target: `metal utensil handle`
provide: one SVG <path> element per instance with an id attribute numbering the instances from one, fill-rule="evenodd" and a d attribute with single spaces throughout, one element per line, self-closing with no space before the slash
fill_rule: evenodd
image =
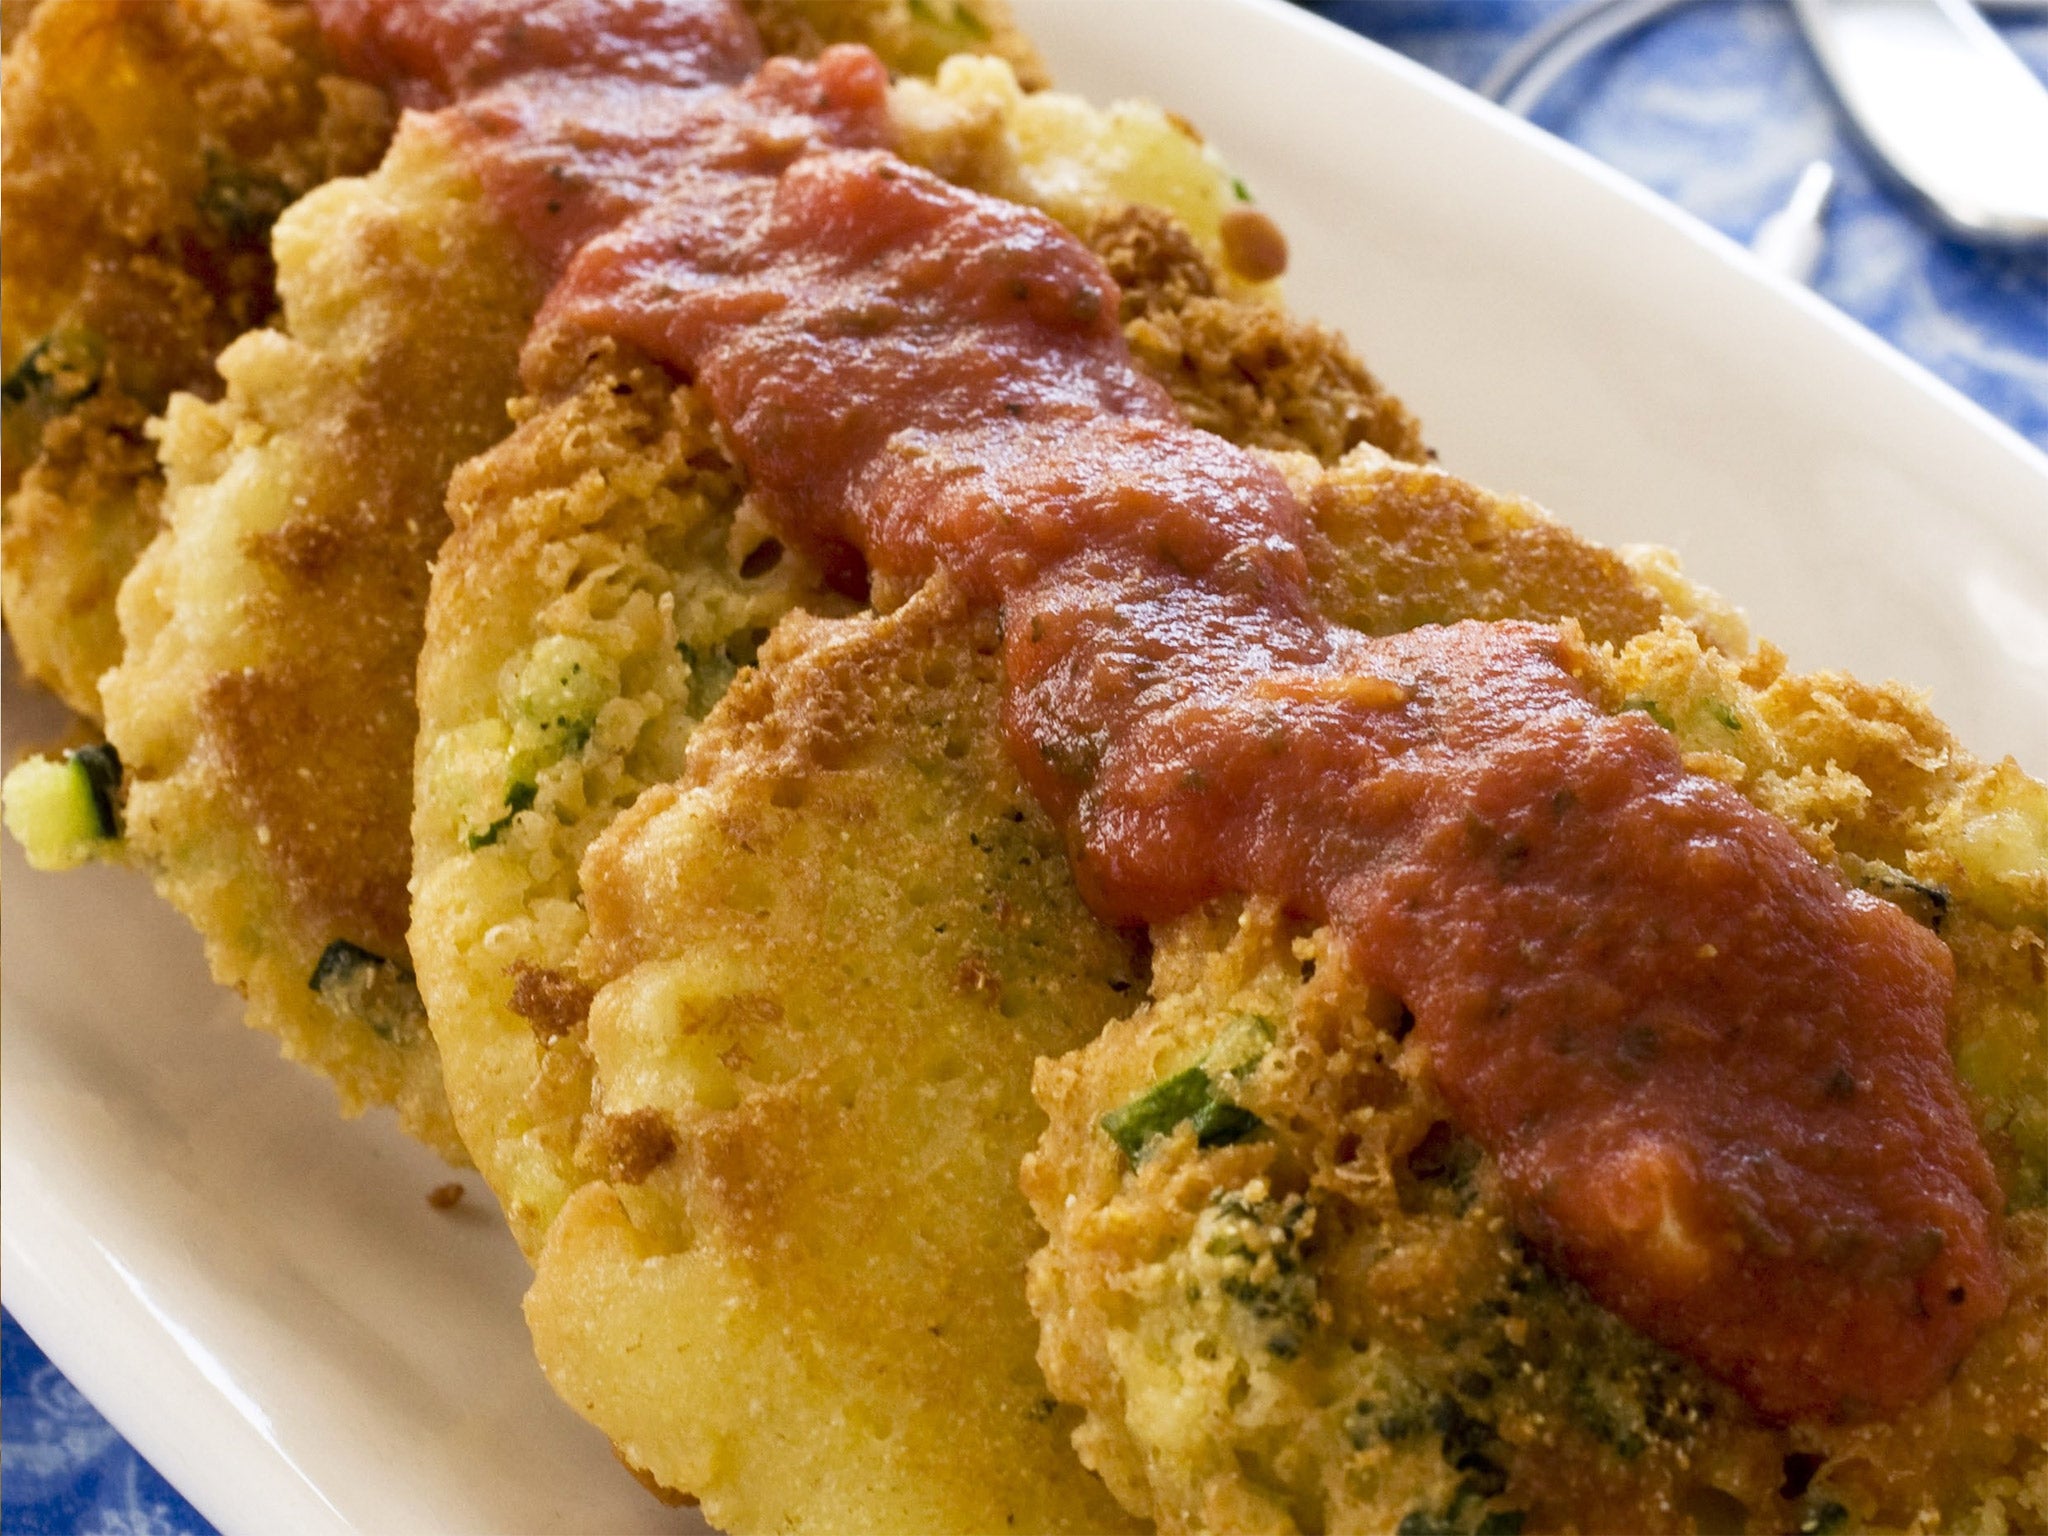
<path id="1" fill-rule="evenodd" d="M 1795 9 L 1813 52 L 1853 124 L 1878 161 L 1955 235 L 1973 243 L 2022 246 L 2048 243 L 2048 90 L 1966 0 L 1795 0 Z"/>

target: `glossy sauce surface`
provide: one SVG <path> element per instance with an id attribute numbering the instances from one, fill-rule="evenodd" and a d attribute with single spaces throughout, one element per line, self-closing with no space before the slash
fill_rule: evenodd
<path id="1" fill-rule="evenodd" d="M 746 87 L 649 82 L 636 152 L 631 73 L 613 84 L 591 154 L 548 113 L 591 82 L 574 71 L 488 77 L 499 130 L 470 136 L 485 177 L 562 276 L 540 323 L 618 336 L 704 386 L 766 510 L 849 587 L 875 572 L 899 587 L 941 571 L 1002 615 L 1011 755 L 1063 830 L 1083 892 L 1108 920 L 1157 923 L 1231 892 L 1269 895 L 1334 928 L 1356 967 L 1406 1000 L 1454 1119 L 1497 1158 L 1525 1235 L 1615 1312 L 1781 1415 L 1883 1413 L 1935 1388 L 2006 1298 L 1991 1213 L 2001 1196 L 1958 1089 L 1944 1039 L 1954 976 L 1945 948 L 1895 909 L 1849 889 L 1734 790 L 1685 772 L 1674 740 L 1642 714 L 1607 715 L 1575 677 L 1584 659 L 1568 635 L 1539 625 L 1467 623 L 1372 639 L 1325 623 L 1308 596 L 1305 511 L 1265 462 L 1184 425 L 1124 349 L 1111 280 L 1082 244 L 1038 213 L 956 189 L 887 155 L 882 71 L 864 52 L 836 48 L 812 65 L 776 62 Z M 627 57 L 637 27 L 666 37 L 652 3 L 586 9 Z M 536 189 L 568 177 L 570 240 Z M 448 56 L 475 53 L 451 25 Z"/>

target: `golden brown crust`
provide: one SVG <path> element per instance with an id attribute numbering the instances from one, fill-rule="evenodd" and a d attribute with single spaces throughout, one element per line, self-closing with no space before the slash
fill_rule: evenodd
<path id="1" fill-rule="evenodd" d="M 0 593 L 5 593 L 6 621 L 25 670 L 86 717 L 99 716 L 97 679 L 121 652 L 116 600 L 120 583 L 158 526 L 163 488 L 153 444 L 145 437 L 146 408 L 111 384 L 43 428 L 34 464 L 7 498 L 0 527 Z"/>
<path id="2" fill-rule="evenodd" d="M 312 744 L 351 741 L 382 757 L 403 752 L 413 733 L 407 697 L 378 690 L 350 697 L 345 711 L 319 670 L 285 660 L 273 666 L 219 672 L 207 684 L 198 706 L 202 747 L 213 759 L 220 792 L 230 815 L 264 834 L 270 869 L 290 909 L 287 921 L 358 944 L 382 956 L 402 956 L 409 911 L 403 874 L 410 854 L 404 826 L 409 802 L 393 795 L 381 775 L 335 772 L 334 751 L 308 752 Z M 317 762 L 315 790 L 299 771 Z"/>
<path id="3" fill-rule="evenodd" d="M 584 1027 L 592 1000 L 591 990 L 572 976 L 550 968 L 534 965 L 522 959 L 508 967 L 514 982 L 509 1002 L 510 1011 L 529 1021 L 539 1042 L 545 1046 Z"/>
<path id="4" fill-rule="evenodd" d="M 1111 1529 L 1118 1516 L 1064 1449 L 1069 1421 L 1047 1402 L 1030 1366 L 1034 1334 L 1015 1284 L 1033 1229 L 1007 1173 L 1033 1129 L 1024 1108 L 1029 1060 L 1055 1037 L 1084 1038 L 1116 1005 L 1131 976 L 1128 950 L 1081 909 L 1054 835 L 1008 771 L 993 724 L 1001 687 L 993 626 L 934 589 L 887 618 L 787 618 L 692 741 L 681 782 L 642 794 L 595 843 L 581 865 L 591 932 L 579 956 L 597 995 L 586 1035 L 594 1122 L 582 1154 L 599 1176 L 571 1195 L 543 1247 L 528 1313 L 550 1378 L 660 1480 L 696 1489 L 715 1520 L 744 1529 Z M 673 1153 L 651 1170 L 603 1167 L 628 1119 L 673 1132 Z M 926 879 L 922 899 L 904 902 L 900 877 L 913 858 Z M 731 1380 L 750 1382 L 750 1404 L 731 1401 Z"/>
<path id="5" fill-rule="evenodd" d="M 0 54 L 12 49 L 13 43 L 26 26 L 29 19 L 42 0 L 0 0 Z"/>
<path id="6" fill-rule="evenodd" d="M 857 42 L 873 48 L 894 71 L 930 74 L 950 55 L 962 52 L 985 53 L 1006 61 L 1027 89 L 1043 89 L 1051 80 L 1035 47 L 1014 21 L 1006 0 L 745 0 L 768 52 L 810 57 L 832 43 Z"/>
<path id="7" fill-rule="evenodd" d="M 1573 620 L 1595 642 L 1618 642 L 1658 626 L 1669 606 L 1619 555 L 1576 534 L 1531 502 L 1489 493 L 1432 466 L 1398 463 L 1368 449 L 1353 454 L 1324 474 L 1295 476 L 1320 537 L 1311 552 L 1313 576 L 1324 611 L 1348 626 L 1379 635 L 1469 617 L 1490 619 Z"/>
<path id="8" fill-rule="evenodd" d="M 614 1447 L 614 1455 L 623 1467 L 659 1502 L 668 1508 L 696 1508 L 700 1501 L 693 1495 L 668 1488 L 643 1469 L 635 1465 Z"/>
<path id="9" fill-rule="evenodd" d="M 217 975 L 248 992 L 248 1019 L 336 1078 L 346 1108 L 394 1101 L 412 1130 L 459 1157 L 407 957 L 413 686 L 431 556 L 447 531 L 442 491 L 454 466 L 498 437 L 539 280 L 454 150 L 425 119 L 414 119 L 375 177 L 330 183 L 282 219 L 276 238 L 284 306 L 280 329 L 251 331 L 220 357 L 224 399 L 174 398 L 161 437 L 169 477 L 164 526 L 121 591 L 125 657 L 103 680 L 108 732 L 129 770 L 128 850 L 206 937 Z M 336 943 L 367 956 L 390 1007 L 327 966 Z"/>
<path id="10" fill-rule="evenodd" d="M 1396 999 L 1354 984 L 1321 940 L 1262 904 L 1202 914 L 1157 934 L 1152 1001 L 1081 1052 L 1041 1067 L 1037 1090 L 1053 1124 L 1026 1167 L 1025 1186 L 1051 1239 L 1031 1270 L 1043 1362 L 1057 1393 L 1090 1409 L 1076 1444 L 1126 1501 L 1170 1530 L 1473 1529 L 1688 1531 L 1744 1521 L 1748 1530 L 2034 1528 L 2048 1510 L 2048 1144 L 2048 791 L 2011 766 L 1975 762 L 1910 690 L 1827 674 L 1792 675 L 1775 649 L 1733 645 L 1720 607 L 1577 538 L 1532 507 L 1363 450 L 1332 470 L 1283 461 L 1316 516 L 1320 597 L 1333 616 L 1377 630 L 1462 618 L 1582 619 L 1603 643 L 1586 657 L 1588 683 L 1609 708 L 1643 708 L 1677 734 L 1693 768 L 1734 784 L 1854 882 L 1937 927 L 1957 962 L 1954 1058 L 2010 1202 L 2003 1241 L 2016 1299 L 1943 1390 L 1884 1425 L 1762 1424 L 1733 1394 L 1635 1336 L 1521 1249 L 1489 1163 L 1448 1125 Z M 1263 1128 L 1240 1144 L 1200 1149 L 1185 1126 L 1134 1164 L 1102 1130 L 1102 1117 L 1194 1062 Z"/>
<path id="11" fill-rule="evenodd" d="M 139 426 L 178 389 L 218 393 L 213 356 L 237 334 L 267 321 L 276 307 L 268 227 L 282 209 L 316 184 L 374 165 L 392 121 L 380 92 L 332 74 L 307 8 L 268 0 L 52 0 L 36 9 L 5 64 L 0 370 L 7 374 L 4 554 L 6 615 L 26 668 L 83 713 L 98 716 L 97 678 L 120 657 L 113 593 L 157 525 L 162 483 Z M 61 356 L 73 373 L 52 377 L 47 365 Z"/>
<path id="12" fill-rule="evenodd" d="M 1338 332 L 1267 301 L 1223 293 L 1213 267 L 1182 223 L 1159 209 L 1133 204 L 1112 214 L 1089 232 L 1089 241 L 1123 291 L 1121 319 L 1136 362 L 1169 390 L 1189 422 L 1243 446 L 1304 452 L 1332 464 L 1363 442 L 1401 459 L 1420 460 L 1427 454 L 1416 419 L 1369 371 Z"/>
<path id="13" fill-rule="evenodd" d="M 677 1145 L 675 1134 L 659 1110 L 644 1106 L 621 1114 L 599 1115 L 589 1128 L 587 1157 L 604 1170 L 604 1176 L 615 1185 L 641 1184 L 675 1153 Z"/>

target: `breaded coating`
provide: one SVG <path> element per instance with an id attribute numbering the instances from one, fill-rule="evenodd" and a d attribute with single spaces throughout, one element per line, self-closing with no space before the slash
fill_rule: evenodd
<path id="1" fill-rule="evenodd" d="M 168 487 L 164 523 L 119 599 L 126 654 L 105 679 L 107 730 L 128 768 L 126 856 L 142 865 L 205 936 L 216 975 L 248 995 L 250 1023 L 280 1035 L 287 1054 L 332 1076 L 347 1111 L 392 1102 L 406 1127 L 456 1161 L 466 1157 L 451 1121 L 408 950 L 411 794 L 417 723 L 414 690 L 431 560 L 449 531 L 445 487 L 454 468 L 507 434 L 519 352 L 544 289 L 540 274 L 483 194 L 450 130 L 432 118 L 411 118 L 374 176 L 331 186 L 278 221 L 274 246 L 282 329 L 250 331 L 219 358 L 226 398 L 173 397 L 160 436 Z M 58 524 L 76 531 L 81 513 L 104 516 L 109 501 L 51 503 Z M 154 485 L 139 434 L 125 469 Z M 141 518 L 124 519 L 122 537 L 147 533 Z M 159 69 L 150 89 L 175 83 Z"/>
<path id="2" fill-rule="evenodd" d="M 1148 102 L 1126 99 L 1101 108 L 1067 92 L 1025 92 L 1013 71 L 998 59 L 966 55 L 946 61 L 931 80 L 899 80 L 892 89 L 891 116 L 897 154 L 957 184 L 1039 208 L 1078 234 L 1121 220 L 1133 206 L 1163 211 L 1177 224 L 1202 260 L 1212 270 L 1204 286 L 1233 296 L 1277 298 L 1278 290 L 1269 279 L 1246 277 L 1225 260 L 1222 223 L 1241 206 L 1237 182 L 1223 161 L 1185 120 Z"/>
<path id="3" fill-rule="evenodd" d="M 165 525 L 120 595 L 127 654 L 104 682 L 108 734 L 128 768 L 127 850 L 206 937 L 215 975 L 246 992 L 250 1023 L 280 1034 L 287 1054 L 331 1075 L 348 1111 L 390 1101 L 410 1131 L 460 1159 L 406 949 L 415 670 L 430 560 L 447 530 L 442 489 L 454 467 L 505 433 L 518 351 L 540 296 L 539 277 L 445 133 L 431 119 L 410 119 L 375 176 L 332 183 L 292 208 L 275 231 L 282 327 L 251 332 L 220 356 L 224 399 L 174 398 L 161 437 L 168 482 Z"/>
<path id="4" fill-rule="evenodd" d="M 1041 89 L 1051 81 L 1034 46 L 1013 20 L 1007 0 L 745 0 L 769 52 L 811 56 L 834 43 L 861 43 L 873 49 L 894 72 L 925 76 L 937 70 L 951 55 L 983 54 L 1004 61 L 1027 89 Z"/>
<path id="5" fill-rule="evenodd" d="M 269 238 L 272 220 L 312 186 L 373 167 L 389 135 L 392 114 L 380 91 L 333 74 L 307 8 L 274 0 L 47 0 L 24 27 L 5 64 L 0 275 L 0 373 L 4 373 L 5 510 L 0 535 L 6 620 L 26 670 L 87 717 L 99 717 L 98 677 L 120 657 L 115 592 L 158 523 L 163 484 L 144 425 L 178 389 L 217 395 L 214 355 L 240 332 L 268 322 L 276 306 Z"/>
<path id="6" fill-rule="evenodd" d="M 1592 641 L 1617 642 L 1657 626 L 1667 613 L 1667 599 L 1623 556 L 1580 537 L 1530 501 L 1490 494 L 1434 466 L 1402 463 L 1364 446 L 1319 473 L 1297 462 L 1282 461 L 1320 536 L 1311 550 L 1313 580 L 1324 610 L 1349 627 L 1378 635 L 1473 617 L 1556 622 L 1569 617 Z M 1693 618 L 1693 592 L 1674 578 L 1672 594 Z M 1716 638 L 1744 636 L 1717 616 Z"/>
<path id="7" fill-rule="evenodd" d="M 1035 1234 L 1011 1173 L 1038 1128 L 1025 1088 L 1034 1056 L 1089 1037 L 1135 989 L 1133 956 L 1080 908 L 1055 837 L 1004 767 L 993 724 L 999 685 L 992 632 L 960 625 L 936 599 L 888 620 L 788 617 L 754 667 L 767 627 L 798 604 L 845 609 L 745 511 L 698 397 L 602 347 L 576 386 L 457 477 L 424 656 L 415 947 L 458 1118 L 539 1272 L 528 1313 L 550 1376 L 647 1477 L 698 1496 L 719 1523 L 747 1529 L 1115 1529 L 1116 1508 L 1080 1467 L 1037 1373 L 1020 1275 Z M 891 913 L 911 860 L 925 871 L 923 906 Z"/>
<path id="8" fill-rule="evenodd" d="M 680 772 L 682 744 L 783 613 L 846 607 L 742 509 L 740 476 L 720 449 L 703 404 L 687 390 L 671 396 L 655 371 L 604 347 L 551 359 L 550 391 L 521 405 L 522 427 L 496 451 L 463 468 L 450 491 L 455 534 L 441 554 L 420 668 L 422 724 L 415 832 L 415 951 L 464 1133 L 530 1253 L 575 1181 L 553 1111 L 535 1108 L 562 1086 L 572 1104 L 582 1088 L 554 1081 L 529 1093 L 531 1029 L 511 1007 L 507 967 L 517 961 L 552 970 L 568 965 L 574 938 L 481 958 L 474 946 L 531 907 L 565 932 L 581 932 L 576 866 L 591 839 L 641 791 Z M 1126 104 L 1101 113 L 1069 98 L 1024 95 L 999 61 L 952 60 L 934 84 L 904 81 L 891 97 L 905 147 L 929 165 L 1036 199 L 1083 231 L 1108 226 L 1138 192 L 1171 199 L 1160 216 L 1211 227 L 1229 176 L 1217 160 L 1154 108 Z M 610 620 L 599 657 L 562 651 L 561 616 L 600 600 Z M 1248 318 L 1271 305 L 1271 287 L 1212 280 Z M 547 846 L 496 875 L 499 841 L 532 833 Z M 553 818 L 541 812 L 551 772 L 579 779 Z M 590 571 L 605 576 L 595 595 L 579 585 Z M 570 700 L 552 715 L 530 700 Z M 598 730 L 607 708 L 619 737 Z"/>
<path id="9" fill-rule="evenodd" d="M 1305 450 L 1330 463 L 1362 443 L 1400 458 L 1419 460 L 1427 455 L 1419 424 L 1400 401 L 1380 385 L 1338 332 L 1269 304 L 1250 304 L 1220 292 L 1216 272 L 1182 226 L 1151 208 L 1136 205 L 1104 220 L 1088 237 L 1123 292 L 1121 315 L 1127 339 L 1140 366 L 1165 383 L 1188 423 L 1247 447 Z"/>
<path id="10" fill-rule="evenodd" d="M 42 0 L 0 0 L 0 54 L 10 50 L 15 40 L 25 28 L 33 12 Z"/>
<path id="11" fill-rule="evenodd" d="M 644 792 L 681 774 L 688 737 L 780 618 L 801 603 L 831 607 L 815 573 L 740 510 L 741 480 L 723 457 L 703 403 L 652 366 L 627 362 L 609 345 L 559 356 L 560 394 L 521 406 L 522 424 L 501 447 L 463 467 L 450 489 L 454 531 L 438 559 L 419 670 L 421 723 L 413 834 L 416 873 L 412 944 L 459 1125 L 523 1247 L 533 1256 L 579 1175 L 574 1155 L 591 1088 L 577 1027 L 575 949 L 586 928 L 578 871 L 588 845 Z"/>
<path id="12" fill-rule="evenodd" d="M 696 738 L 682 782 L 648 791 L 594 844 L 582 866 L 590 928 L 577 968 L 598 989 L 579 1049 L 593 1083 L 579 1154 L 589 1174 L 551 1229 L 526 1308 L 543 1365 L 557 1389 L 611 1435 L 627 1460 L 699 1495 L 710 1518 L 727 1529 L 1107 1531 L 1128 1524 L 1067 1445 L 1075 1417 L 1052 1404 L 1033 1364 L 1034 1332 L 1019 1281 L 1036 1234 L 1012 1172 L 1037 1130 L 1027 1083 L 1035 1056 L 1094 1035 L 1138 984 L 1128 941 L 1090 918 L 1073 886 L 1056 834 L 1007 765 L 997 728 L 1002 673 L 992 621 L 968 622 L 952 596 L 935 586 L 886 618 L 788 619 Z"/>
<path id="13" fill-rule="evenodd" d="M 2003 1242 L 2015 1299 L 1943 1390 L 1884 1424 L 1771 1426 L 1692 1366 L 1642 1339 L 1548 1271 L 1516 1240 L 1493 1164 L 1447 1120 L 1399 1000 L 1347 977 L 1341 954 L 1264 903 L 1218 908 L 1157 933 L 1150 1001 L 1082 1051 L 1040 1067 L 1037 1092 L 1053 1123 L 1023 1177 L 1051 1241 L 1031 1264 L 1031 1300 L 1045 1330 L 1041 1358 L 1057 1396 L 1089 1410 L 1077 1444 L 1129 1507 L 1172 1531 L 1374 1532 L 2030 1530 L 2048 1526 L 2048 962 L 2048 791 L 2012 766 L 1976 763 L 1908 690 L 1790 673 L 1770 646 L 1721 648 L 1703 639 L 1726 621 L 1662 573 L 1681 611 L 1663 613 L 1631 568 L 1447 476 L 1363 454 L 1327 473 L 1293 467 L 1346 579 L 1322 588 L 1332 616 L 1376 630 L 1451 619 L 1582 615 L 1601 639 L 1587 681 L 1612 709 L 1642 709 L 1680 736 L 1692 769 L 1725 779 L 1792 826 L 1817 856 L 1937 930 L 1957 961 L 1954 1058 L 2009 1198 Z M 1230 1106 L 1232 1137 L 1200 1134 L 1192 1099 Z"/>

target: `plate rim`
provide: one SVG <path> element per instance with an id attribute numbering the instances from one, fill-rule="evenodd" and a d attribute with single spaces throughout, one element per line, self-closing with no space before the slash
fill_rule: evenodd
<path id="1" fill-rule="evenodd" d="M 234 1536 L 288 1525 L 295 1530 L 347 1532 L 357 1529 L 275 1442 L 267 1439 L 179 1338 L 175 1319 L 155 1313 L 120 1261 L 58 1199 L 60 1183 L 41 1172 L 43 1149 L 29 1142 L 40 1121 L 27 1102 L 22 1069 L 33 1071 L 38 1053 L 15 1026 L 27 1007 L 12 988 L 0 985 L 0 1025 L 16 1054 L 0 1081 L 0 1252 L 8 1308 L 49 1358 L 137 1451 L 146 1457 L 217 1529 Z M 1907 386 L 1922 402 L 2038 480 L 2048 506 L 2048 454 L 1986 408 L 1808 289 L 1764 267 L 1741 245 L 1586 152 L 1514 116 L 1421 65 L 1285 0 L 1200 0 L 1205 11 L 1243 13 L 1347 59 L 1365 86 L 1391 81 L 1506 138 L 1533 164 L 1592 186 L 1639 229 L 1661 229 L 1705 259 L 1701 271 L 1722 270 L 1769 294 L 1788 316 Z M 1077 5 L 1082 0 L 1017 0 L 1022 19 L 1056 4 Z M 93 1314 L 110 1306 L 127 1309 L 118 1328 Z M 1162 7 L 1174 0 L 1124 0 Z"/>

